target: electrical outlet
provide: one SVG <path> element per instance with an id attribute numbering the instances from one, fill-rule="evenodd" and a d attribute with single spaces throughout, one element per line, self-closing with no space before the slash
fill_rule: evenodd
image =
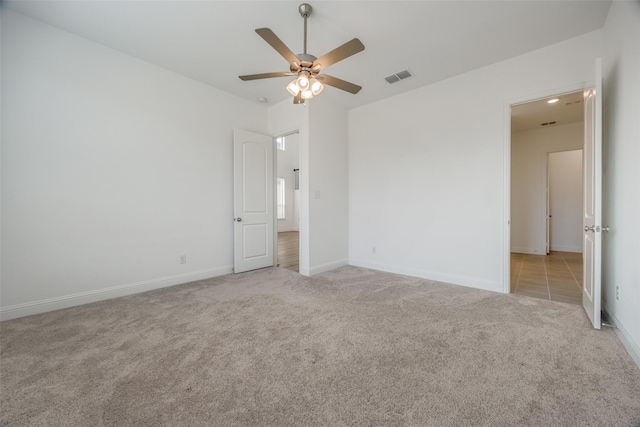
<path id="1" fill-rule="evenodd" d="M 616 301 L 617 300 L 621 299 L 620 298 L 620 290 L 618 285 L 616 285 L 615 292 Z"/>
<path id="2" fill-rule="evenodd" d="M 186 264 L 187 262 L 187 256 L 185 255 L 181 255 L 180 258 L 180 264 Z"/>

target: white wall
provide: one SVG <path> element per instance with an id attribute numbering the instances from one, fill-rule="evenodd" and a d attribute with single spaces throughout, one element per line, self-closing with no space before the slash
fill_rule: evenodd
<path id="1" fill-rule="evenodd" d="M 349 111 L 349 260 L 351 264 L 503 292 L 508 291 L 505 261 L 509 248 L 505 244 L 508 205 L 509 119 L 508 106 L 518 100 L 534 99 L 550 92 L 561 92 L 584 82 L 595 58 L 601 54 L 601 31 L 591 33 L 412 91 Z"/>
<path id="2" fill-rule="evenodd" d="M 640 3 L 613 1 L 604 29 L 605 53 L 603 60 L 605 109 L 604 162 L 604 225 L 611 226 L 611 232 L 603 234 L 603 302 L 606 309 L 613 318 L 624 341 L 640 365 L 640 257 L 640 151 L 640 54 Z M 619 301 L 615 296 L 615 286 L 621 287 Z"/>
<path id="3" fill-rule="evenodd" d="M 232 264 L 232 128 L 239 127 L 263 133 L 267 130 L 267 107 L 246 101 L 81 38 L 6 10 L 2 10 L 2 319 L 14 317 L 231 272 Z M 179 256 L 187 254 L 187 264 L 179 265 Z"/>
<path id="4" fill-rule="evenodd" d="M 573 123 L 566 125 L 516 132 L 511 134 L 511 252 L 538 254 L 546 254 L 546 165 L 548 153 L 583 148 L 584 123 Z M 578 241 L 581 248 L 581 234 Z M 583 219 L 580 214 L 580 224 Z"/>
<path id="5" fill-rule="evenodd" d="M 285 150 L 276 150 L 277 156 L 277 176 L 285 179 L 285 219 L 278 219 L 278 232 L 299 230 L 299 225 L 298 221 L 299 217 L 295 211 L 299 209 L 299 205 L 296 210 L 294 199 L 295 189 L 294 191 L 295 182 L 294 169 L 299 169 L 299 134 L 296 133 L 285 136 Z"/>
<path id="6" fill-rule="evenodd" d="M 577 252 L 582 253 L 583 221 L 583 170 L 582 166 L 583 150 L 572 150 L 559 152 L 549 153 L 548 158 L 549 204 L 551 217 L 550 226 L 550 249 L 554 251 Z"/>
<path id="7" fill-rule="evenodd" d="M 310 274 L 316 274 L 346 265 L 348 261 L 348 189 L 347 110 L 331 101 L 326 97 L 318 96 L 309 102 L 309 193 L 310 223 Z"/>

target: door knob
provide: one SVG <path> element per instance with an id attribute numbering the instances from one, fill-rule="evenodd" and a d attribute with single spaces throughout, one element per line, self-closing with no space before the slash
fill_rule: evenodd
<path id="1" fill-rule="evenodd" d="M 239 217 L 235 219 L 237 222 L 241 222 L 242 220 L 243 219 Z"/>
<path id="2" fill-rule="evenodd" d="M 609 232 L 610 229 L 609 226 L 602 226 L 602 231 L 605 232 Z"/>
<path id="3" fill-rule="evenodd" d="M 584 226 L 584 231 L 586 232 L 590 231 L 595 232 L 595 226 Z"/>

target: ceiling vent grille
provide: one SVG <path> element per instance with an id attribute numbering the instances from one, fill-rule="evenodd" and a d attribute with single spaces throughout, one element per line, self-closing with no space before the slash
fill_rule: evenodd
<path id="1" fill-rule="evenodd" d="M 392 84 L 410 77 L 413 75 L 407 70 L 404 70 L 384 78 L 388 83 Z"/>

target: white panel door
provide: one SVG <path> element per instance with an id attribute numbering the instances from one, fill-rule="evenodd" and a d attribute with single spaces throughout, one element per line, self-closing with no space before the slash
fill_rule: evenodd
<path id="1" fill-rule="evenodd" d="M 546 164 L 547 168 L 546 173 L 546 255 L 550 255 L 551 226 L 552 228 L 551 218 L 550 191 L 549 157 L 551 153 L 547 153 L 547 160 Z"/>
<path id="2" fill-rule="evenodd" d="M 238 273 L 274 265 L 273 231 L 274 221 L 274 204 L 273 189 L 274 185 L 273 158 L 273 143 L 271 137 L 239 129 L 234 129 L 234 272 Z"/>
<path id="3" fill-rule="evenodd" d="M 583 306 L 595 329 L 601 329 L 601 273 L 602 201 L 602 79 L 601 62 L 599 58 L 596 62 L 595 77 L 595 87 L 584 90 L 585 131 L 584 136 L 584 171 L 583 260 Z"/>

